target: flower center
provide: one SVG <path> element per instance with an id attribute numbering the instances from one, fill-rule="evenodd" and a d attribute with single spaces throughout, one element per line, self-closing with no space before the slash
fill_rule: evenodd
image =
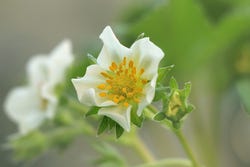
<path id="1" fill-rule="evenodd" d="M 39 102 L 39 106 L 42 111 L 46 111 L 47 108 L 49 103 L 48 99 L 44 98 L 42 95 L 42 87 L 44 86 L 44 82 L 42 81 L 40 81 L 37 85 L 37 92 L 38 90 L 37 94 L 38 92 Z"/>
<path id="2" fill-rule="evenodd" d="M 118 104 L 122 104 L 123 106 L 128 107 L 130 103 L 131 104 L 140 102 L 140 98 L 143 94 L 143 88 L 146 83 L 148 83 L 148 80 L 142 78 L 141 76 L 144 72 L 144 70 L 142 67 L 139 71 L 134 65 L 134 63 L 131 59 L 129 62 L 125 56 L 120 64 L 117 64 L 113 61 L 109 67 L 110 70 L 105 72 L 101 72 L 100 74 L 106 79 L 106 83 L 99 84 L 97 88 L 103 91 L 99 93 L 99 96 L 108 98 L 109 99 Z"/>
<path id="3" fill-rule="evenodd" d="M 41 98 L 40 101 L 40 109 L 44 111 L 47 107 L 49 102 L 47 99 L 43 98 Z"/>

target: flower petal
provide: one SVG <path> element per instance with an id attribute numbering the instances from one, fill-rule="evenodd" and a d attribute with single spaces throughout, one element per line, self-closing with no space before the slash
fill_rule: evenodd
<path id="1" fill-rule="evenodd" d="M 55 94 L 54 85 L 51 83 L 47 83 L 43 85 L 40 91 L 41 91 L 40 93 L 41 97 L 47 100 L 52 103 L 57 103 L 58 99 L 56 95 Z"/>
<path id="2" fill-rule="evenodd" d="M 145 97 L 141 99 L 141 101 L 138 106 L 137 115 L 139 116 L 141 115 L 144 108 L 151 103 L 154 97 L 155 93 L 155 89 L 157 77 L 157 73 L 150 82 L 146 85 L 145 86 L 144 90 L 145 94 Z"/>
<path id="3" fill-rule="evenodd" d="M 144 77 L 147 79 L 152 79 L 154 76 L 158 71 L 158 67 L 159 63 L 163 57 L 164 55 L 163 51 L 157 46 L 148 39 L 150 38 L 144 38 L 137 40 L 131 47 L 133 53 L 131 56 L 135 57 L 133 58 L 138 68 L 142 68 L 145 70 L 142 76 L 143 77 Z"/>
<path id="4" fill-rule="evenodd" d="M 46 55 L 38 55 L 33 57 L 32 57 L 29 61 L 27 65 L 27 70 L 29 82 L 34 88 L 38 88 L 44 84 L 48 79 L 48 72 L 49 74 L 48 67 L 48 59 Z"/>
<path id="5" fill-rule="evenodd" d="M 87 68 L 86 73 L 84 76 L 84 77 L 77 79 L 72 79 L 73 84 L 76 90 L 79 101 L 84 104 L 90 106 L 98 106 L 100 107 L 105 106 L 116 105 L 115 103 L 110 100 L 108 100 L 99 96 L 100 90 L 97 89 L 98 85 L 105 82 L 104 78 L 102 77 L 100 73 L 104 71 L 104 69 L 98 65 L 92 65 Z"/>
<path id="6" fill-rule="evenodd" d="M 51 53 L 49 58 L 48 56 L 48 64 L 49 76 L 48 81 L 54 85 L 60 83 L 64 78 L 66 69 L 70 66 L 74 59 L 72 52 L 72 44 L 70 40 L 63 40 Z"/>
<path id="7" fill-rule="evenodd" d="M 110 66 L 112 62 L 120 63 L 122 60 L 124 56 L 128 56 L 130 53 L 131 52 L 129 48 L 126 47 L 121 44 L 120 43 L 114 34 L 110 26 L 107 26 L 103 31 L 100 36 L 100 38 L 103 42 L 103 47 L 97 59 L 97 63 L 101 66 L 106 69 Z"/>
<path id="8" fill-rule="evenodd" d="M 129 108 L 118 106 L 114 106 L 116 107 L 111 107 L 101 108 L 98 113 L 100 115 L 104 115 L 110 118 L 116 122 L 124 129 L 129 132 L 130 130 L 130 120 L 131 106 L 127 107 Z"/>
<path id="9" fill-rule="evenodd" d="M 33 129 L 39 126 L 44 119 L 45 117 L 45 112 L 44 112 L 39 109 L 40 105 L 39 97 L 35 91 L 32 88 L 28 87 L 20 87 L 11 91 L 8 95 L 4 105 L 6 113 L 10 119 L 18 124 L 21 131 L 21 133 L 25 133 L 32 129 Z"/>
<path id="10" fill-rule="evenodd" d="M 58 103 L 58 98 L 55 94 L 54 91 L 54 87 L 48 84 L 46 84 L 42 87 L 41 94 L 41 98 L 46 99 L 44 100 L 48 100 L 47 101 L 46 111 L 42 111 L 45 112 L 46 117 L 50 119 L 53 118 L 56 112 L 56 108 Z"/>
<path id="11" fill-rule="evenodd" d="M 43 113 L 39 112 L 33 112 L 29 114 L 30 115 L 26 117 L 19 122 L 19 132 L 22 134 L 26 134 L 31 131 L 37 129 L 43 122 L 45 118 L 45 115 Z"/>

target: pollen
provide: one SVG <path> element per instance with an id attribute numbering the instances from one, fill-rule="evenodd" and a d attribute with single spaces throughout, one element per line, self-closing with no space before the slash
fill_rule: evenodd
<path id="1" fill-rule="evenodd" d="M 128 108 L 129 104 L 128 102 L 124 102 L 123 104 L 126 108 L 127 106 Z"/>
<path id="2" fill-rule="evenodd" d="M 117 104 L 121 104 L 122 106 L 127 107 L 135 103 L 139 103 L 141 98 L 144 94 L 143 90 L 144 86 L 148 83 L 148 80 L 142 77 L 142 73 L 143 74 L 145 70 L 142 68 L 137 69 L 136 64 L 133 60 L 128 60 L 128 58 L 124 57 L 122 61 L 120 63 L 112 62 L 107 71 L 104 71 L 100 73 L 104 80 L 104 83 L 99 84 L 97 87 L 100 91 L 99 96 L 110 100 Z"/>
<path id="3" fill-rule="evenodd" d="M 98 88 L 101 89 L 105 89 L 106 87 L 106 85 L 105 84 L 102 84 L 98 85 Z"/>
<path id="4" fill-rule="evenodd" d="M 99 95 L 102 97 L 105 97 L 107 94 L 105 92 L 101 92 Z"/>

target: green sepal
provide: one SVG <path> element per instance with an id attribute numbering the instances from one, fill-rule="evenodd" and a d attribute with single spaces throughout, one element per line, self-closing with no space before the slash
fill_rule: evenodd
<path id="1" fill-rule="evenodd" d="M 124 130 L 120 125 L 116 123 L 116 137 L 117 139 L 120 138 L 124 131 Z"/>
<path id="2" fill-rule="evenodd" d="M 189 95 L 191 91 L 191 82 L 186 82 L 184 86 L 184 91 L 186 99 Z"/>
<path id="3" fill-rule="evenodd" d="M 111 130 L 115 127 L 116 123 L 114 120 L 110 119 L 109 120 L 108 122 L 109 126 L 109 130 Z"/>
<path id="4" fill-rule="evenodd" d="M 97 59 L 92 55 L 88 53 L 87 56 L 91 64 L 97 64 Z"/>
<path id="5" fill-rule="evenodd" d="M 99 135 L 103 133 L 108 126 L 109 122 L 109 118 L 105 116 L 102 118 L 102 120 L 98 128 L 98 129 L 97 135 Z"/>
<path id="6" fill-rule="evenodd" d="M 174 65 L 172 65 L 168 66 L 159 68 L 158 73 L 157 83 L 158 82 L 162 82 L 160 81 L 164 80 L 167 75 L 174 67 Z"/>
<path id="7" fill-rule="evenodd" d="M 159 112 L 152 118 L 157 121 L 161 121 L 165 119 L 166 117 L 165 113 L 163 112 Z"/>
<path id="8" fill-rule="evenodd" d="M 88 116 L 97 114 L 100 108 L 101 107 L 94 106 L 92 107 L 91 107 L 87 113 L 86 112 L 85 117 L 89 117 Z"/>
<path id="9" fill-rule="evenodd" d="M 163 97 L 163 95 L 164 97 L 166 93 L 169 88 L 170 87 L 164 87 L 160 84 L 158 83 L 155 90 L 155 95 L 153 101 L 153 102 L 161 100 Z"/>
<path id="10" fill-rule="evenodd" d="M 162 104 L 163 104 L 162 108 L 162 112 L 163 112 L 167 111 L 169 103 L 169 96 L 167 94 L 163 94 L 165 95 L 162 97 Z"/>
<path id="11" fill-rule="evenodd" d="M 140 36 L 139 34 L 136 40 L 136 41 L 140 39 L 144 38 L 145 34 L 146 33 L 141 33 Z"/>
<path id="12" fill-rule="evenodd" d="M 169 84 L 170 88 L 174 89 L 178 89 L 178 87 L 179 87 L 177 82 L 175 78 L 173 77 L 171 77 L 170 82 Z"/>
<path id="13" fill-rule="evenodd" d="M 133 105 L 131 112 L 131 122 L 138 127 L 141 127 L 144 120 L 144 118 L 143 114 L 140 116 L 137 115 L 137 113 L 138 105 Z"/>
<path id="14" fill-rule="evenodd" d="M 191 104 L 190 103 L 186 109 L 187 114 L 188 113 L 192 112 L 195 108 L 195 106 Z"/>

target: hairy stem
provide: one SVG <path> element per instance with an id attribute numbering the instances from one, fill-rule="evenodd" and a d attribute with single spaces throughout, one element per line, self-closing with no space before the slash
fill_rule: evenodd
<path id="1" fill-rule="evenodd" d="M 192 153 L 191 149 L 188 144 L 185 138 L 180 129 L 176 129 L 171 125 L 169 121 L 165 120 L 164 120 L 161 122 L 163 126 L 168 128 L 172 130 L 175 134 L 179 140 L 186 154 L 192 163 L 193 167 L 199 167 L 198 163 L 194 157 L 193 153 Z M 157 108 L 156 109 L 153 105 L 149 105 L 146 110 L 149 110 L 151 112 L 151 116 L 159 112 Z"/>
<path id="2" fill-rule="evenodd" d="M 135 149 L 141 156 L 144 161 L 148 163 L 154 162 L 155 161 L 154 157 L 150 151 L 146 146 L 144 142 L 141 139 L 137 133 L 134 137 L 132 145 Z"/>
<path id="3" fill-rule="evenodd" d="M 177 167 L 181 166 L 192 167 L 192 164 L 190 160 L 179 158 L 167 158 L 169 159 L 165 159 L 157 161 L 150 163 L 148 163 L 137 166 L 135 167 L 169 167 L 167 166 L 171 167 L 175 166 Z"/>
<path id="4" fill-rule="evenodd" d="M 184 150 L 191 161 L 192 161 L 193 167 L 197 167 L 199 166 L 198 163 L 195 158 L 191 150 L 191 149 L 188 144 L 184 136 L 183 137 L 183 132 L 182 134 L 181 130 L 175 130 L 174 132 L 177 137 L 179 140 Z"/>

